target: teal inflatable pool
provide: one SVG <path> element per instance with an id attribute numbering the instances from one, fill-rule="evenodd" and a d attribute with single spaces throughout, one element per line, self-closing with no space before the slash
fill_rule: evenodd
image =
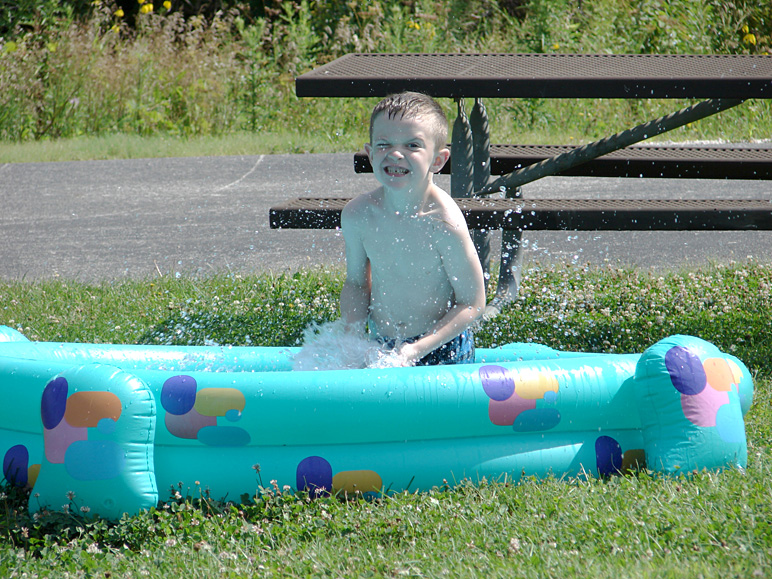
<path id="1" fill-rule="evenodd" d="M 666 473 L 745 466 L 747 451 L 743 417 L 752 402 L 753 384 L 748 370 L 738 359 L 695 337 L 669 337 L 640 354 L 619 355 L 560 352 L 536 344 L 512 344 L 496 349 L 478 349 L 475 365 L 306 372 L 292 371 L 293 348 L 134 346 L 31 342 L 11 328 L 0 328 L 0 453 L 6 482 L 35 489 L 30 509 L 59 509 L 74 492 L 77 504 L 110 519 L 156 505 L 172 487 L 186 493 L 208 492 L 212 497 L 238 500 L 244 493 L 255 494 L 261 481 L 318 494 L 422 490 L 467 479 L 518 480 L 521 476 L 610 475 L 641 466 Z"/>

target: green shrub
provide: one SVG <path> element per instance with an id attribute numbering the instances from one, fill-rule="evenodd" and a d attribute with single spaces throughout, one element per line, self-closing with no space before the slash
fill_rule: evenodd
<path id="1" fill-rule="evenodd" d="M 769 53 L 772 5 L 741 0 L 729 3 L 716 0 L 640 1 L 593 0 L 579 3 L 562 0 L 533 0 L 527 4 L 481 0 L 386 2 L 382 0 L 352 0 L 348 2 L 180 2 L 165 4 L 127 2 L 4 2 L 0 15 L 0 141 L 21 141 L 121 133 L 176 136 L 219 135 L 242 131 L 282 133 L 317 134 L 350 150 L 352 142 L 363 142 L 371 99 L 296 99 L 292 82 L 297 75 L 348 52 L 444 52 L 462 47 L 465 52 Z M 629 116 L 640 122 L 673 110 L 674 104 L 661 102 L 492 100 L 489 108 L 496 119 L 494 139 L 548 138 L 555 133 L 595 139 L 629 127 Z M 745 139 L 767 135 L 772 124 L 772 103 L 764 100 L 742 108 L 742 122 L 731 112 L 668 136 L 678 139 L 711 138 Z"/>

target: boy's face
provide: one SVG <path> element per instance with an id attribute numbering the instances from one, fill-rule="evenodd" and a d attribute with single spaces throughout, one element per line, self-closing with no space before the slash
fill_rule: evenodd
<path id="1" fill-rule="evenodd" d="M 445 148 L 436 151 L 435 139 L 429 124 L 420 118 L 398 119 L 389 119 L 386 114 L 381 113 L 374 119 L 371 138 L 372 142 L 365 145 L 375 176 L 384 187 L 392 189 L 413 189 L 426 188 L 431 182 L 433 174 L 439 171 L 448 159 L 449 151 Z"/>

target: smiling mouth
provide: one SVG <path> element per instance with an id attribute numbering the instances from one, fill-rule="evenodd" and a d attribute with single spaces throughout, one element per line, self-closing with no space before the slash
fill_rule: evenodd
<path id="1" fill-rule="evenodd" d="M 403 176 L 408 174 L 409 170 L 404 168 L 398 167 L 385 167 L 385 173 L 390 176 Z"/>

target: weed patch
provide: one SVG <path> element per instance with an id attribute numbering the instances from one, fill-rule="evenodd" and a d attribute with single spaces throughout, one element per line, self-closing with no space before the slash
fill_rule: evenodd
<path id="1" fill-rule="evenodd" d="M 446 52 L 453 47 L 463 47 L 464 52 L 766 54 L 771 50 L 772 10 L 769 4 L 739 0 L 728 4 L 714 0 L 651 1 L 634 3 L 599 0 L 577 4 L 554 0 L 524 4 L 489 0 L 392 2 L 355 0 L 347 3 L 300 1 L 257 7 L 233 3 L 132 3 L 130 7 L 110 2 L 77 3 L 73 2 L 16 3 L 0 17 L 0 141 L 13 143 L 117 135 L 162 136 L 185 139 L 246 133 L 287 135 L 282 152 L 292 152 L 301 134 L 300 150 L 353 150 L 366 140 L 367 121 L 374 99 L 298 99 L 294 94 L 294 77 L 348 52 Z M 501 142 L 593 140 L 676 110 L 670 101 L 491 99 L 487 108 L 494 119 L 492 139 Z M 772 104 L 758 101 L 667 134 L 670 140 L 714 139 L 743 140 L 768 137 L 772 123 Z"/>

